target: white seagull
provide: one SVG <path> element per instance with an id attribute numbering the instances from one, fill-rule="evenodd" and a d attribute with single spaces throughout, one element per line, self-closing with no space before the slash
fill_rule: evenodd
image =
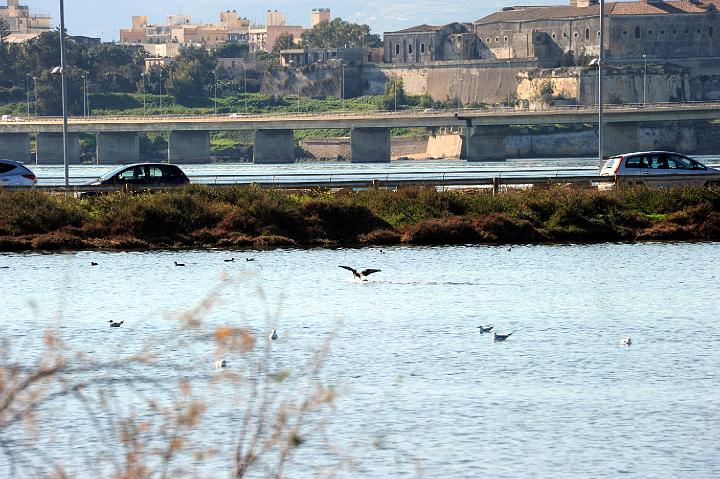
<path id="1" fill-rule="evenodd" d="M 351 267 L 347 266 L 340 265 L 339 267 L 347 270 L 352 272 L 354 277 L 362 281 L 366 281 L 368 276 L 375 273 L 382 271 L 378 269 L 366 269 L 360 272 Z"/>
<path id="2" fill-rule="evenodd" d="M 494 326 L 489 326 L 485 327 L 481 325 L 477 326 L 477 327 L 479 330 L 480 334 L 489 333 L 491 332 Z"/>
<path id="3" fill-rule="evenodd" d="M 632 341 L 630 337 L 624 337 L 619 339 L 619 345 L 624 346 L 630 346 L 632 343 Z"/>
<path id="4" fill-rule="evenodd" d="M 228 362 L 225 360 L 219 360 L 215 362 L 215 368 L 221 369 L 219 368 L 225 368 L 229 366 Z"/>

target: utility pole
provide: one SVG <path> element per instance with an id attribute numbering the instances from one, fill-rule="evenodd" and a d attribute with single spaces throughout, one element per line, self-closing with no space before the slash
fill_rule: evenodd
<path id="1" fill-rule="evenodd" d="M 644 66 L 643 87 L 643 106 L 647 105 L 646 104 L 647 94 L 647 56 L 648 55 L 644 54 L 642 56 L 644 60 Z"/>

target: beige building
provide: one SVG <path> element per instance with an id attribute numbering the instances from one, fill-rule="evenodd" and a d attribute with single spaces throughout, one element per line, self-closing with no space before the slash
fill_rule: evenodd
<path id="1" fill-rule="evenodd" d="M 51 30 L 51 17 L 46 14 L 31 14 L 29 7 L 25 6 L 19 4 L 19 0 L 7 0 L 7 6 L 0 6 L 0 16 L 8 25 L 11 34 L 39 34 Z"/>
<path id="2" fill-rule="evenodd" d="M 329 22 L 331 21 L 331 13 L 329 8 L 319 8 L 317 9 L 313 9 L 311 13 L 311 28 L 315 26 L 324 21 Z"/>
<path id="3" fill-rule="evenodd" d="M 284 26 L 286 22 L 284 13 L 280 11 L 276 10 L 268 10 L 266 14 L 266 26 Z"/>

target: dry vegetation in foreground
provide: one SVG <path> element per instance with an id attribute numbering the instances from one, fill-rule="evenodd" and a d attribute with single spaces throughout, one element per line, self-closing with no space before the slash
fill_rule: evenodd
<path id="1" fill-rule="evenodd" d="M 138 353 L 117 356 L 112 360 L 100 360 L 69 348 L 57 330 L 47 332 L 36 357 L 4 339 L 0 343 L 0 474 L 4 477 L 45 477 L 49 478 L 96 477 L 127 479 L 216 477 L 219 469 L 224 477 L 285 477 L 286 466 L 301 452 L 303 443 L 311 441 L 336 458 L 328 466 L 328 477 L 350 462 L 325 437 L 322 418 L 333 409 L 334 391 L 320 380 L 320 372 L 329 353 L 330 337 L 291 370 L 279 370 L 270 341 L 250 329 L 233 325 L 210 328 L 206 321 L 223 287 L 227 287 L 227 280 L 193 310 L 177 316 L 175 326 L 165 337 L 154 337 L 140 345 Z M 213 350 L 215 357 L 229 359 L 230 367 L 213 369 L 213 361 L 193 361 L 193 371 L 167 362 L 179 351 L 191 356 L 198 347 Z M 75 437 L 64 448 L 55 442 L 58 437 Z M 223 436 L 222 442 L 212 442 L 208 429 Z M 220 414 L 212 409 L 222 400 L 228 409 Z M 121 338 L 114 333 L 124 331 L 107 329 L 110 337 Z M 317 474 L 318 464 L 307 467 Z M 275 324 L 267 317 L 268 327 Z"/>
<path id="2" fill-rule="evenodd" d="M 81 199 L 32 191 L 0 191 L 0 251 L 29 250 L 128 249 L 233 247 L 268 248 L 281 246 L 340 245 L 435 245 L 497 243 L 591 242 L 650 240 L 720 240 L 720 188 L 692 188 L 662 189 L 630 188 L 608 192 L 572 189 L 561 186 L 537 190 L 512 190 L 496 195 L 484 190 L 471 190 L 439 192 L 432 188 L 411 187 L 397 190 L 337 191 L 320 190 L 294 191 L 267 190 L 256 187 L 216 188 L 208 186 L 191 186 L 183 189 L 147 194 L 116 193 L 87 199 Z"/>

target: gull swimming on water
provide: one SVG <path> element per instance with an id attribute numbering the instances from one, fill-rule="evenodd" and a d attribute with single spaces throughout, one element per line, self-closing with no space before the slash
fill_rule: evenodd
<path id="1" fill-rule="evenodd" d="M 491 332 L 494 326 L 490 325 L 492 326 L 485 327 L 481 325 L 477 326 L 477 329 L 478 327 L 480 333 L 482 334 Z"/>
<path id="2" fill-rule="evenodd" d="M 223 262 L 234 262 L 235 260 L 234 256 L 233 258 L 223 260 L 225 261 Z"/>
<path id="3" fill-rule="evenodd" d="M 184 263 L 180 263 L 176 261 L 174 261 L 174 265 L 177 267 L 185 267 L 185 264 Z"/>
<path id="4" fill-rule="evenodd" d="M 378 269 L 366 269 L 360 272 L 351 267 L 347 266 L 340 265 L 339 267 L 347 270 L 352 272 L 354 277 L 362 281 L 366 280 L 367 276 L 382 271 Z"/>
<path id="5" fill-rule="evenodd" d="M 624 338 L 620 338 L 619 343 L 622 346 L 630 346 L 632 343 L 632 341 L 630 337 L 622 337 Z"/>
<path id="6" fill-rule="evenodd" d="M 219 360 L 215 362 L 215 367 L 219 369 L 220 368 L 224 368 L 228 367 L 229 363 L 225 360 Z"/>
<path id="7" fill-rule="evenodd" d="M 493 332 L 493 341 L 498 342 L 502 342 L 508 339 L 514 332 L 515 331 L 508 333 L 501 333 Z"/>
<path id="8" fill-rule="evenodd" d="M 274 328 L 269 336 L 269 339 L 272 340 L 277 340 L 278 338 L 277 332 Z"/>
<path id="9" fill-rule="evenodd" d="M 119 328 L 124 322 L 124 320 L 119 321 L 121 322 L 116 322 L 112 320 L 109 320 L 109 326 L 113 328 Z"/>

